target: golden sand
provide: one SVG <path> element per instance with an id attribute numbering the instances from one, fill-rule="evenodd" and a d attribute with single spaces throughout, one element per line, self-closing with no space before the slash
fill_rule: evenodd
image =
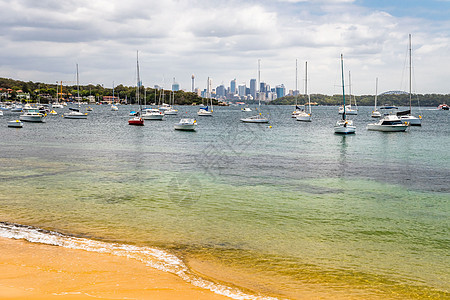
<path id="1" fill-rule="evenodd" d="M 153 269 L 138 261 L 122 257 L 118 257 L 108 254 L 102 254 L 47 245 L 32 243 L 21 240 L 14 240 L 0 237 L 0 299 L 141 299 L 230 299 L 224 296 L 218 295 L 210 291 L 196 287 L 184 281 L 175 275 Z"/>

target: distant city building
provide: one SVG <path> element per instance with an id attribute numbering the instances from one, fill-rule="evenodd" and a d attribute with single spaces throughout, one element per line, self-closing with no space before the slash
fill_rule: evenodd
<path id="1" fill-rule="evenodd" d="M 172 91 L 179 91 L 180 89 L 180 87 L 178 83 L 174 82 L 172 85 Z"/>
<path id="2" fill-rule="evenodd" d="M 235 79 L 231 81 L 230 84 L 230 92 L 231 94 L 235 94 L 237 93 L 236 88 L 236 79 Z"/>
<path id="3" fill-rule="evenodd" d="M 221 85 L 217 87 L 216 90 L 217 97 L 224 98 L 226 97 L 226 90 L 224 85 Z"/>
<path id="4" fill-rule="evenodd" d="M 280 98 L 285 96 L 285 88 L 284 84 L 280 84 L 282 85 L 277 85 L 275 89 L 276 91 L 277 98 Z"/>
<path id="5" fill-rule="evenodd" d="M 256 97 L 256 90 L 257 92 L 256 86 L 257 84 L 256 79 L 251 79 L 250 82 L 250 94 L 253 98 L 254 100 Z"/>
<path id="6" fill-rule="evenodd" d="M 246 95 L 246 85 L 244 84 L 242 84 L 238 86 L 238 94 L 241 98 L 242 97 Z"/>

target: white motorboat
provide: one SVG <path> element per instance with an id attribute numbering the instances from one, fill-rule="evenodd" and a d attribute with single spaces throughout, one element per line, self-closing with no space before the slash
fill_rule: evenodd
<path id="1" fill-rule="evenodd" d="M 3 116 L 4 115 L 2 110 L 0 110 L 0 116 Z"/>
<path id="2" fill-rule="evenodd" d="M 145 120 L 163 120 L 164 114 L 164 112 L 162 112 L 158 109 L 151 109 L 149 108 L 144 110 L 142 115 L 141 117 Z"/>
<path id="3" fill-rule="evenodd" d="M 39 109 L 35 108 L 26 108 L 28 109 L 24 109 L 24 113 L 23 114 L 19 116 L 19 118 L 21 121 L 30 122 L 45 122 L 45 115 L 39 112 Z"/>
<path id="4" fill-rule="evenodd" d="M 19 120 L 11 120 L 13 121 L 8 121 L 8 127 L 17 128 L 22 128 L 23 126 L 23 122 L 22 122 Z"/>
<path id="5" fill-rule="evenodd" d="M 247 107 L 243 108 L 242 107 L 241 111 L 246 112 L 251 112 L 252 111 L 251 108 Z"/>
<path id="6" fill-rule="evenodd" d="M 69 119 L 87 119 L 88 115 L 88 113 L 83 113 L 78 110 L 80 109 L 73 108 L 69 108 L 70 112 L 66 113 L 63 114 L 63 117 Z"/>
<path id="7" fill-rule="evenodd" d="M 61 105 L 63 104 L 57 103 L 56 102 L 52 104 L 52 109 L 58 108 L 62 108 L 65 106 Z"/>
<path id="8" fill-rule="evenodd" d="M 399 117 L 394 114 L 387 114 L 377 122 L 376 123 L 372 123 L 367 125 L 367 130 L 375 131 L 392 132 L 399 132 L 404 131 L 408 128 L 408 124 L 402 121 Z"/>
<path id="9" fill-rule="evenodd" d="M 347 117 L 345 101 L 344 77 L 343 58 L 343 54 L 341 54 L 341 63 L 342 81 L 343 103 L 343 108 L 342 119 L 338 120 L 335 125 L 334 128 L 334 132 L 338 134 L 352 134 L 356 133 L 356 128 L 353 124 L 353 120 L 348 120 Z"/>
<path id="10" fill-rule="evenodd" d="M 111 110 L 114 111 L 118 111 L 118 107 L 116 105 L 112 104 L 111 106 Z"/>
<path id="11" fill-rule="evenodd" d="M 400 117 L 401 121 L 406 122 L 410 125 L 413 126 L 421 126 L 422 117 L 419 114 L 419 117 L 416 117 L 410 114 L 404 115 L 399 115 L 403 112 L 399 112 L 397 115 Z"/>
<path id="12" fill-rule="evenodd" d="M 176 130 L 189 131 L 195 131 L 196 129 L 197 123 L 195 119 L 181 119 L 178 123 L 174 125 L 174 129 Z"/>
<path id="13" fill-rule="evenodd" d="M 10 112 L 15 113 L 21 113 L 23 108 L 23 106 L 19 104 L 13 104 L 11 108 Z"/>

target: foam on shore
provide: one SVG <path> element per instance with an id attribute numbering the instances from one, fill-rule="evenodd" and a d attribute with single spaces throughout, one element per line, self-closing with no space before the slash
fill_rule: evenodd
<path id="1" fill-rule="evenodd" d="M 250 295 L 243 292 L 235 288 L 228 287 L 202 278 L 193 274 L 181 259 L 174 255 L 160 249 L 155 248 L 103 242 L 90 239 L 68 236 L 57 232 L 45 230 L 29 226 L 0 222 L 0 237 L 15 239 L 22 239 L 34 243 L 39 243 L 49 245 L 59 246 L 70 249 L 83 250 L 91 252 L 111 254 L 115 256 L 124 257 L 140 261 L 148 266 L 158 270 L 175 274 L 185 281 L 193 285 L 233 299 L 268 300 L 275 300 L 276 298 L 270 297 Z"/>

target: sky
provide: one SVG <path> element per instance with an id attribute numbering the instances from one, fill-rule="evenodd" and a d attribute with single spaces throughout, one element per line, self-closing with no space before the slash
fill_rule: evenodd
<path id="1" fill-rule="evenodd" d="M 261 63 L 261 80 L 273 87 L 283 83 L 287 90 L 298 88 L 303 93 L 305 74 L 305 61 L 308 61 L 308 89 L 309 93 L 341 94 L 340 55 L 343 54 L 346 86 L 350 70 L 352 94 L 375 94 L 375 83 L 378 76 L 378 92 L 397 90 L 408 90 L 408 35 L 412 34 L 412 92 L 450 94 L 450 0 L 271 0 L 208 0 L 76 0 L 0 0 L 0 77 L 36 82 L 73 84 L 76 80 L 76 64 L 79 65 L 80 84 L 99 84 L 109 88 L 119 84 L 130 86 L 136 85 L 136 54 L 139 50 L 140 76 L 145 86 L 158 85 L 170 90 L 174 78 L 183 90 L 191 91 L 191 75 L 195 75 L 195 88 L 206 89 L 207 77 L 212 78 L 213 88 L 223 83 L 227 88 L 233 79 L 249 87 L 250 78 L 257 78 L 258 59 Z"/>

